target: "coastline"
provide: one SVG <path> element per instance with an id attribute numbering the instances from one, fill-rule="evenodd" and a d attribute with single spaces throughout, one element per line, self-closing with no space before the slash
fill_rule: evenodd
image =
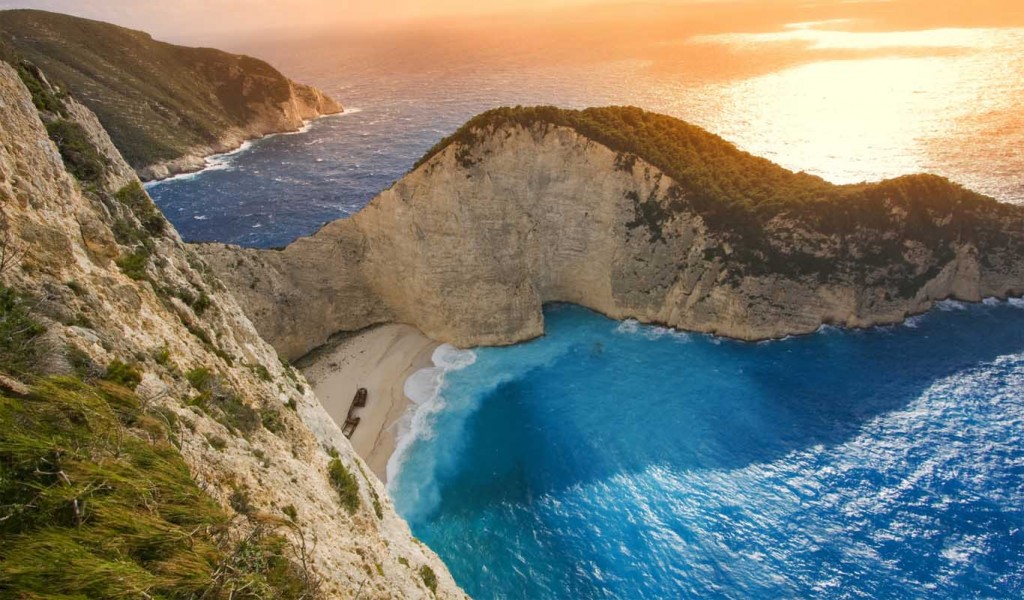
<path id="1" fill-rule="evenodd" d="M 306 377 L 328 414 L 340 425 L 344 424 L 356 392 L 361 387 L 367 389 L 367 403 L 365 407 L 353 409 L 352 416 L 362 419 L 351 438 L 352 446 L 382 482 L 387 483 L 387 464 L 397 446 L 398 424 L 412 404 L 404 392 L 405 380 L 416 371 L 433 366 L 432 355 L 439 344 L 409 325 L 388 324 L 371 327 L 355 333 L 338 336 L 295 363 Z"/>
<path id="2" fill-rule="evenodd" d="M 161 184 L 180 179 L 194 177 L 206 172 L 226 168 L 225 160 L 244 152 L 260 141 L 283 135 L 295 135 L 308 132 L 316 122 L 326 118 L 361 112 L 359 108 L 345 109 L 337 113 L 323 114 L 313 118 L 304 120 L 301 126 L 291 130 L 270 132 L 243 139 L 239 142 L 225 149 L 208 153 L 191 154 L 172 160 L 147 166 L 138 170 L 138 175 L 146 189 Z M 160 175 L 149 175 L 160 172 Z"/>

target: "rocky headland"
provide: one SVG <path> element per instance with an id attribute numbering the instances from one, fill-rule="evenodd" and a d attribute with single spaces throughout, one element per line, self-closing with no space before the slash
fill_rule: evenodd
<path id="1" fill-rule="evenodd" d="M 741 151 L 717 136 L 673 118 L 621 107 L 572 111 L 544 107 L 493 110 L 474 119 L 427 154 L 414 169 L 352 218 L 336 221 L 280 250 L 259 250 L 212 244 L 196 247 L 238 300 L 261 334 L 284 356 L 296 359 L 337 333 L 389 322 L 413 325 L 432 338 L 462 347 L 516 343 L 543 334 L 542 304 L 572 302 L 609 315 L 751 341 L 813 332 L 823 324 L 860 327 L 897 322 L 948 298 L 970 301 L 1024 293 L 1024 209 L 981 196 L 940 177 L 919 174 L 871 184 L 837 186 L 810 175 L 790 171 Z"/>
<path id="2" fill-rule="evenodd" d="M 205 168 L 207 156 L 234 150 L 246 141 L 269 134 L 294 131 L 316 117 L 342 112 L 341 105 L 316 88 L 292 81 L 262 60 L 212 49 L 183 47 L 154 40 L 149 34 L 87 19 L 36 10 L 0 10 L 0 56 L 12 64 L 26 62 L 39 68 L 54 87 L 70 94 L 96 114 L 121 154 L 142 180 L 154 180 Z"/>

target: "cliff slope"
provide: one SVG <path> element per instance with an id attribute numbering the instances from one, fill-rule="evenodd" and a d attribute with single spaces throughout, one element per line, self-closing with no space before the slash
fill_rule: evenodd
<path id="1" fill-rule="evenodd" d="M 341 111 L 340 105 L 315 88 L 292 82 L 264 61 L 211 49 L 182 47 L 153 40 L 148 34 L 104 23 L 53 13 L 31 10 L 0 11 L 0 36 L 17 56 L 38 66 L 49 78 L 95 112 L 126 160 L 146 180 L 202 168 L 204 156 L 231 150 L 249 138 L 298 129 L 305 120 Z"/>
<path id="2" fill-rule="evenodd" d="M 1024 292 L 1024 210 L 978 195 L 937 176 L 915 175 L 873 184 L 838 186 L 806 174 L 792 172 L 741 151 L 720 138 L 682 121 L 628 107 L 571 111 L 543 108 L 495 109 L 476 118 L 433 150 L 408 174 L 352 218 L 337 221 L 277 252 L 211 245 L 198 248 L 239 299 L 259 331 L 285 356 L 296 357 L 323 342 L 330 334 L 390 320 L 414 325 L 435 339 L 465 346 L 514 343 L 543 333 L 541 304 L 556 301 L 577 303 L 608 315 L 751 340 L 812 332 L 824 323 L 855 327 L 896 322 L 948 297 L 971 301 Z"/>
<path id="3" fill-rule="evenodd" d="M 304 379 L 262 340 L 231 294 L 162 217 L 91 111 L 49 86 L 41 73 L 0 63 L 0 595 L 5 597 L 464 598 L 436 555 L 414 540 L 385 493 L 311 392 Z"/>

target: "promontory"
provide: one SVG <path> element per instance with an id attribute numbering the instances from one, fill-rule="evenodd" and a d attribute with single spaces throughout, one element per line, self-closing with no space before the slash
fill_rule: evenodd
<path id="1" fill-rule="evenodd" d="M 96 114 L 122 156 L 144 181 L 202 169 L 207 156 L 235 149 L 245 141 L 269 134 L 297 130 L 306 120 L 343 111 L 339 104 L 316 88 L 293 82 L 262 60 L 208 48 L 189 48 L 154 40 L 149 34 L 97 21 L 36 10 L 0 10 L 0 58 L 21 68 L 37 69 L 59 93 L 69 93 Z"/>
<path id="2" fill-rule="evenodd" d="M 680 120 L 629 107 L 570 110 L 541 107 L 494 109 L 475 118 L 428 153 L 415 168 L 353 217 L 336 221 L 280 250 L 256 250 L 212 244 L 197 248 L 237 298 L 262 335 L 284 355 L 297 358 L 334 334 L 385 322 L 409 323 L 436 340 L 463 346 L 512 344 L 543 334 L 543 303 L 572 302 L 608 315 L 751 341 L 812 332 L 823 324 L 860 327 L 897 322 L 946 298 L 974 301 L 1024 293 L 1024 208 L 997 202 L 935 175 L 912 175 L 870 184 L 837 186 L 809 174 L 792 172 L 741 150 L 717 136 Z"/>

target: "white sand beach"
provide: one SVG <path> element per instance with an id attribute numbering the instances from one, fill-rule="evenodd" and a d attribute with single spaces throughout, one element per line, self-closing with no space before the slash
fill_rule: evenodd
<path id="1" fill-rule="evenodd" d="M 310 383 L 329 414 L 341 426 L 345 421 L 357 390 L 361 387 L 368 389 L 366 407 L 353 409 L 352 416 L 362 419 L 351 439 L 354 448 L 381 480 L 386 483 L 386 465 L 396 446 L 397 424 L 411 403 L 404 394 L 404 381 L 415 371 L 432 365 L 431 356 L 438 343 L 426 337 L 417 329 L 407 325 L 389 324 L 375 327 L 333 340 L 301 360 L 298 365 Z"/>

